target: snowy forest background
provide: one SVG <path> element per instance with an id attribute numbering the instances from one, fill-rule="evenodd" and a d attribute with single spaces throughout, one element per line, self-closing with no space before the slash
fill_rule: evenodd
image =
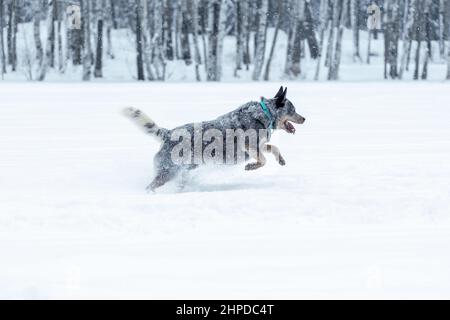
<path id="1" fill-rule="evenodd" d="M 73 81 L 84 80 L 131 81 L 214 81 L 304 79 L 309 80 L 335 80 L 428 79 L 439 80 L 450 79 L 450 0 L 234 0 L 0 0 L 0 50 L 1 78 L 5 80 Z M 368 28 L 368 18 L 378 14 L 373 9 L 374 2 L 380 8 L 379 22 L 373 31 Z"/>

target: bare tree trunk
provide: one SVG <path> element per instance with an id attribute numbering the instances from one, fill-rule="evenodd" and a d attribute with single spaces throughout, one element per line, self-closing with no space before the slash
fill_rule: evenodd
<path id="1" fill-rule="evenodd" d="M 174 58 L 173 27 L 174 29 L 174 7 L 173 0 L 165 0 L 165 9 L 164 30 L 165 32 L 164 36 L 165 40 L 165 51 L 166 49 L 165 55 L 167 60 L 173 60 Z"/>
<path id="2" fill-rule="evenodd" d="M 447 32 L 446 31 L 447 37 L 447 76 L 447 80 L 450 80 L 450 0 L 446 0 L 445 7 L 445 17 Z"/>
<path id="3" fill-rule="evenodd" d="M 337 5 L 338 5 L 337 0 L 330 0 L 332 4 L 331 15 L 331 21 L 330 28 L 327 45 L 327 51 L 325 61 L 325 67 L 329 67 L 331 63 L 335 36 L 337 25 L 336 25 L 338 16 L 337 18 L 335 12 Z"/>
<path id="4" fill-rule="evenodd" d="M 66 50 L 66 59 L 68 60 L 72 59 L 72 64 L 75 66 L 82 65 L 83 34 L 83 21 L 82 12 L 78 12 L 80 15 L 81 21 L 79 21 L 67 28 Z M 72 15 L 75 16 L 77 12 L 73 8 L 69 7 L 66 10 L 71 19 L 73 19 Z M 82 4 L 82 0 L 81 0 L 79 8 L 77 9 L 81 11 Z"/>
<path id="5" fill-rule="evenodd" d="M 389 74 L 390 78 L 395 79 L 398 77 L 398 67 L 397 63 L 398 57 L 399 26 L 399 5 L 398 0 L 385 0 L 385 30 L 384 34 L 385 46 L 385 67 L 389 66 Z M 385 72 L 385 78 L 388 78 L 387 69 Z"/>
<path id="6" fill-rule="evenodd" d="M 309 49 L 311 58 L 316 60 L 319 56 L 319 46 L 314 27 L 313 15 L 310 1 L 304 1 L 303 15 L 303 19 L 301 23 L 302 29 L 302 33 L 305 34 Z"/>
<path id="7" fill-rule="evenodd" d="M 179 14 L 181 18 L 180 39 L 181 54 L 182 58 L 185 62 L 186 66 L 192 64 L 192 58 L 190 44 L 189 36 L 191 32 L 191 27 L 193 22 L 192 20 L 192 16 L 188 8 L 186 0 L 184 1 L 179 9 L 181 9 Z"/>
<path id="8" fill-rule="evenodd" d="M 324 42 L 325 32 L 328 28 L 329 24 L 329 0 L 321 0 L 320 5 L 320 37 L 319 42 L 320 50 L 320 54 L 319 58 L 317 62 L 314 80 L 319 80 L 320 72 L 320 67 L 322 62 L 322 58 L 324 53 Z"/>
<path id="9" fill-rule="evenodd" d="M 294 0 L 287 0 L 287 7 L 289 8 L 287 11 L 287 22 L 288 26 L 287 35 L 287 46 L 284 73 L 288 78 L 292 76 L 292 72 L 294 61 L 294 56 L 296 56 L 294 53 L 296 45 L 298 49 L 299 42 L 298 44 L 295 43 L 298 39 L 297 35 L 299 19 L 298 20 L 299 12 L 299 5 L 298 1 Z"/>
<path id="10" fill-rule="evenodd" d="M 267 81 L 269 80 L 270 70 L 270 68 L 274 52 L 280 27 L 281 27 L 283 11 L 283 0 L 278 0 L 278 14 L 277 23 L 270 51 L 265 70 L 264 76 L 264 80 Z"/>
<path id="11" fill-rule="evenodd" d="M 110 0 L 111 16 L 112 27 L 116 30 L 118 29 L 118 24 L 116 16 L 116 6 L 115 4 L 116 0 Z"/>
<path id="12" fill-rule="evenodd" d="M 199 24 L 198 15 L 198 10 L 197 1 L 199 0 L 188 0 L 188 9 L 191 13 L 192 21 L 192 29 L 194 45 L 195 58 L 194 56 L 195 64 L 196 80 L 201 82 L 200 72 L 201 58 L 199 46 L 198 35 L 198 28 Z"/>
<path id="13" fill-rule="evenodd" d="M 350 18 L 351 16 L 351 21 L 353 37 L 353 57 L 354 61 L 361 61 L 360 50 L 359 26 L 359 12 L 360 0 L 351 0 L 351 10 L 350 8 L 351 13 Z"/>
<path id="14" fill-rule="evenodd" d="M 328 80 L 338 80 L 339 76 L 339 71 L 341 59 L 342 51 L 342 39 L 344 30 L 346 23 L 348 7 L 348 0 L 342 0 L 339 5 L 338 13 L 335 13 L 339 15 L 337 25 L 338 23 L 337 37 L 336 41 L 334 58 L 330 66 Z"/>
<path id="15" fill-rule="evenodd" d="M 423 66 L 421 78 L 422 80 L 426 80 L 428 76 L 428 65 L 429 61 L 431 58 L 431 31 L 432 33 L 431 26 L 431 19 L 430 15 L 431 5 L 432 5 L 430 0 L 426 0 L 424 6 L 425 4 L 424 13 L 424 26 L 425 40 L 427 45 L 426 47 L 426 51 L 425 60 Z"/>
<path id="16" fill-rule="evenodd" d="M 243 56 L 243 64 L 246 65 L 246 70 L 249 70 L 249 67 L 251 63 L 250 44 L 250 35 L 251 31 L 249 11 L 250 7 L 249 6 L 249 0 L 242 0 L 241 4 L 242 8 L 243 15 L 247 18 L 243 20 L 243 31 L 244 35 Z"/>
<path id="17" fill-rule="evenodd" d="M 57 33 L 56 25 L 57 15 L 58 5 L 58 1 L 56 0 L 51 0 L 53 1 L 53 5 L 52 20 L 53 26 L 51 30 L 52 34 L 51 39 L 52 39 L 51 44 L 51 51 L 50 66 L 51 68 L 55 68 L 55 53 Z"/>
<path id="18" fill-rule="evenodd" d="M 208 2 L 204 2 L 207 0 L 197 0 L 201 2 L 200 3 L 199 10 L 200 8 L 199 17 L 200 15 L 201 36 L 202 36 L 203 60 L 206 74 L 208 74 L 208 65 L 209 67 L 208 58 L 208 41 L 207 36 L 209 33 L 209 23 L 208 12 L 209 14 Z"/>
<path id="19" fill-rule="evenodd" d="M 439 30 L 439 50 L 441 59 L 444 59 L 445 53 L 445 37 L 444 39 L 445 22 L 444 18 L 445 14 L 445 0 L 439 0 L 439 24 L 438 22 L 439 27 L 438 32 Z"/>
<path id="20" fill-rule="evenodd" d="M 17 65 L 17 4 L 16 0 L 11 0 L 9 8 L 9 12 L 8 35 L 8 61 L 12 68 L 12 71 L 16 71 Z"/>
<path id="21" fill-rule="evenodd" d="M 92 55 L 90 26 L 91 24 L 90 19 L 91 21 L 90 12 L 90 0 L 81 0 L 82 17 L 83 33 L 84 48 L 83 63 L 83 81 L 88 81 L 91 79 Z"/>
<path id="22" fill-rule="evenodd" d="M 182 33 L 183 16 L 182 15 L 182 0 L 171 0 L 176 3 L 175 4 L 174 9 L 174 18 L 175 16 L 174 23 L 174 29 L 175 51 L 175 56 L 176 60 L 181 60 L 182 58 L 182 45 L 181 43 L 183 34 Z"/>
<path id="23" fill-rule="evenodd" d="M 147 75 L 147 79 L 151 81 L 155 80 L 155 76 L 152 67 L 151 50 L 152 44 L 150 39 L 150 35 L 149 31 L 150 31 L 148 19 L 148 4 L 147 0 L 141 0 L 142 17 L 141 21 L 141 25 L 143 44 L 143 56 Z"/>
<path id="24" fill-rule="evenodd" d="M 413 6 L 411 6 L 410 0 L 406 0 L 404 4 L 404 15 L 403 24 L 402 41 L 403 45 L 401 61 L 399 75 L 399 79 L 402 79 L 404 72 L 406 68 L 407 60 L 411 42 L 410 35 L 414 19 L 414 15 Z"/>
<path id="25" fill-rule="evenodd" d="M 165 50 L 164 43 L 165 43 L 163 26 L 166 24 L 163 21 L 164 13 L 164 9 L 162 1 L 155 1 L 153 11 L 152 9 L 153 18 L 152 20 L 154 33 L 152 41 L 153 45 L 152 49 L 152 59 L 155 70 L 157 80 L 164 80 L 165 78 L 166 61 L 165 60 Z"/>
<path id="26" fill-rule="evenodd" d="M 62 31 L 63 33 L 62 26 L 62 21 L 61 21 L 63 14 L 64 16 L 64 11 L 61 11 L 62 7 L 62 4 L 57 4 L 58 6 L 58 16 L 56 17 L 57 21 L 57 28 L 58 38 L 57 36 L 58 44 L 58 68 L 60 73 L 64 73 L 65 69 L 65 61 L 63 52 L 63 48 Z"/>
<path id="27" fill-rule="evenodd" d="M 105 4 L 103 0 L 96 0 L 96 5 L 97 27 L 97 35 L 95 64 L 94 73 L 94 78 L 103 78 L 103 72 L 102 68 L 103 64 L 103 36 L 104 16 L 104 12 Z"/>
<path id="28" fill-rule="evenodd" d="M 113 5 L 111 1 L 107 1 L 103 0 L 107 3 L 103 4 L 105 5 L 105 11 L 106 15 L 105 19 L 106 27 L 106 31 L 107 45 L 106 52 L 107 56 L 111 59 L 115 58 L 113 51 L 112 40 L 111 36 L 113 25 L 114 27 L 113 14 Z"/>
<path id="29" fill-rule="evenodd" d="M 141 16 L 142 8 L 140 4 L 140 0 L 135 0 L 135 4 L 136 24 L 136 36 L 137 66 L 137 78 L 140 82 L 145 80 L 144 72 L 143 59 L 143 48 L 142 25 L 142 18 Z"/>
<path id="30" fill-rule="evenodd" d="M 33 3 L 33 12 L 34 16 L 33 19 L 33 23 L 34 39 L 36 50 L 36 59 L 39 67 L 41 68 L 43 59 L 43 50 L 42 46 L 40 29 L 41 13 L 42 8 L 41 3 L 40 1 Z"/>
<path id="31" fill-rule="evenodd" d="M 259 0 L 258 7 L 258 12 L 259 22 L 257 34 L 257 39 L 256 52 L 254 64 L 254 68 L 252 78 L 254 80 L 259 80 L 260 78 L 264 63 L 265 54 L 266 36 L 267 15 L 268 9 L 268 0 Z"/>
<path id="32" fill-rule="evenodd" d="M 421 9 L 422 9 L 420 4 L 422 0 L 415 0 L 414 16 L 414 20 L 416 33 L 415 32 L 417 44 L 415 58 L 415 67 L 413 79 L 418 81 L 419 77 L 420 59 L 421 49 L 422 35 L 422 31 L 421 29 L 423 28 L 422 21 L 422 14 Z"/>
<path id="33" fill-rule="evenodd" d="M 218 37 L 217 46 L 217 62 L 216 67 L 217 81 L 220 81 L 222 77 L 222 69 L 223 49 L 224 41 L 226 30 L 227 14 L 226 16 L 227 3 L 225 0 L 221 0 L 221 5 L 219 19 Z"/>
<path id="34" fill-rule="evenodd" d="M 225 15 L 225 0 L 212 0 L 214 1 L 210 4 L 208 17 L 209 33 L 208 37 L 209 39 L 208 62 L 207 81 L 219 81 L 221 76 L 221 66 L 222 44 L 225 28 L 224 29 Z"/>
<path id="35" fill-rule="evenodd" d="M 40 72 L 39 81 L 44 81 L 49 67 L 50 67 L 52 56 L 52 43 L 55 43 L 53 38 L 55 34 L 52 30 L 54 29 L 54 10 L 53 6 L 55 5 L 54 0 L 50 0 L 48 3 L 47 14 L 47 40 L 45 50 L 45 54 L 43 62 L 41 68 Z"/>
<path id="36" fill-rule="evenodd" d="M 333 0 L 334 4 L 333 5 L 333 16 L 332 31 L 333 35 L 332 38 L 334 43 L 331 47 L 332 50 L 329 55 L 330 56 L 328 75 L 328 80 L 335 80 L 336 68 L 336 63 L 335 54 L 333 57 L 333 53 L 335 53 L 339 50 L 336 47 L 337 44 L 340 43 L 339 38 L 340 25 L 340 21 L 342 9 L 342 0 Z"/>
<path id="37" fill-rule="evenodd" d="M 244 43 L 243 21 L 243 17 L 242 2 L 236 1 L 235 5 L 236 13 L 235 25 L 236 47 L 236 63 L 235 72 L 234 74 L 236 78 L 238 75 L 238 71 L 242 69 L 242 64 L 244 48 L 243 49 Z"/>
<path id="38" fill-rule="evenodd" d="M 6 72 L 6 61 L 5 56 L 4 35 L 3 31 L 4 29 L 4 1 L 0 0 L 0 55 L 1 71 L 2 81 Z"/>

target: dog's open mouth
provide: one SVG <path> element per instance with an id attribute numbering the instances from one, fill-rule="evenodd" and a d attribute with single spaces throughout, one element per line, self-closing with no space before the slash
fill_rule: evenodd
<path id="1" fill-rule="evenodd" d="M 291 123 L 287 120 L 283 122 L 285 131 L 292 134 L 295 134 L 296 130 L 292 123 Z"/>

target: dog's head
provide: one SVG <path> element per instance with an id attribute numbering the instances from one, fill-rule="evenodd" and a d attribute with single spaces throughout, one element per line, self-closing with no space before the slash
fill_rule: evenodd
<path id="1" fill-rule="evenodd" d="M 270 100 L 272 107 L 273 115 L 275 118 L 275 122 L 274 129 L 282 129 L 289 133 L 294 134 L 296 130 L 294 126 L 291 122 L 298 124 L 302 124 L 305 122 L 305 118 L 298 114 L 292 102 L 286 98 L 287 92 L 287 88 L 284 88 L 281 86 L 275 97 Z"/>

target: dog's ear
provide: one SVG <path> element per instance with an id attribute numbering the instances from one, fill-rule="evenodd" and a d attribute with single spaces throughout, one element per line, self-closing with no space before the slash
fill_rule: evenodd
<path id="1" fill-rule="evenodd" d="M 283 92 L 283 87 L 280 88 L 281 93 L 279 92 L 275 98 L 276 107 L 279 108 L 283 107 L 286 101 L 287 87 L 286 87 Z"/>
<path id="2" fill-rule="evenodd" d="M 275 96 L 274 98 L 278 98 L 279 97 L 283 94 L 283 91 L 284 89 L 282 85 L 279 90 Z"/>

